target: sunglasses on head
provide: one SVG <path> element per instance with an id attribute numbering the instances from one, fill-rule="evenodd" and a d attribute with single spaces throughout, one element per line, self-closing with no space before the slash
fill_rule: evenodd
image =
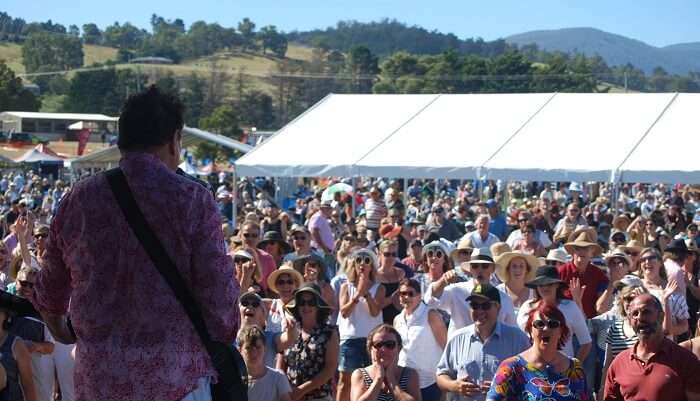
<path id="1" fill-rule="evenodd" d="M 382 348 L 387 348 L 385 349 L 391 350 L 395 349 L 398 343 L 394 340 L 385 340 L 387 341 L 383 341 L 375 342 L 371 345 L 374 349 L 378 350 Z"/>
<path id="2" fill-rule="evenodd" d="M 285 285 L 294 285 L 295 283 L 296 282 L 292 279 L 291 279 L 283 280 L 285 279 L 281 279 L 276 281 L 276 285 L 278 286 Z"/>
<path id="3" fill-rule="evenodd" d="M 557 320 L 553 319 L 549 319 L 545 320 L 537 319 L 532 322 L 532 327 L 537 328 L 535 329 L 541 330 L 545 328 L 546 327 L 550 329 L 556 329 L 560 327 L 561 326 L 561 322 Z"/>
<path id="4" fill-rule="evenodd" d="M 244 307 L 249 307 L 256 308 L 260 307 L 261 303 L 260 302 L 256 300 L 252 301 L 245 300 L 240 302 L 240 305 Z"/>
<path id="5" fill-rule="evenodd" d="M 473 301 L 469 303 L 470 308 L 475 311 L 479 310 L 483 310 L 486 311 L 492 308 L 492 303 L 490 302 L 473 302 Z"/>
<path id="6" fill-rule="evenodd" d="M 427 252 L 427 256 L 430 258 L 434 257 L 437 258 L 442 258 L 444 255 L 442 251 L 440 250 L 428 250 Z"/>
<path id="7" fill-rule="evenodd" d="M 23 280 L 18 280 L 19 284 L 23 287 L 30 288 L 34 288 L 34 283 L 33 283 L 29 281 Z"/>
<path id="8" fill-rule="evenodd" d="M 359 265 L 360 264 L 370 265 L 372 263 L 372 259 L 368 256 L 363 256 L 365 257 L 359 256 L 355 258 L 355 263 Z"/>

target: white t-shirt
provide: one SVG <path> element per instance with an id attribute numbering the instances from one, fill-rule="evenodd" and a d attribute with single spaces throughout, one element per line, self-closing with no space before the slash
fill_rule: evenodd
<path id="1" fill-rule="evenodd" d="M 278 401 L 282 395 L 287 394 L 291 392 L 291 387 L 285 374 L 269 367 L 266 367 L 266 373 L 261 377 L 254 380 L 249 379 L 248 388 L 248 399 L 256 401 Z"/>

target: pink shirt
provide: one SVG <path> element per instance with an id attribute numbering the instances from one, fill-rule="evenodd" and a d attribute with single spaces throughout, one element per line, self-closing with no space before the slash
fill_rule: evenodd
<path id="1" fill-rule="evenodd" d="M 62 315 L 69 311 L 78 340 L 74 378 L 77 400 L 180 400 L 194 389 L 199 378 L 216 375 L 208 355 L 190 321 L 168 286 L 130 230 L 103 174 L 99 174 L 79 182 L 63 199 L 51 226 L 44 267 L 37 278 L 35 304 L 39 310 Z M 214 339 L 231 343 L 237 333 L 239 314 L 236 304 L 239 288 L 234 276 L 231 260 L 225 253 L 220 217 L 211 193 L 199 184 L 175 174 L 153 155 L 142 153 L 127 153 L 120 162 L 136 201 L 201 307 L 208 330 Z"/>
<path id="2" fill-rule="evenodd" d="M 321 211 L 317 211 L 310 219 L 309 224 L 309 231 L 313 233 L 314 229 L 318 229 L 321 241 L 322 241 L 326 248 L 333 250 L 334 248 L 334 242 L 333 233 L 330 224 L 328 220 Z M 322 249 L 312 235 L 312 239 L 311 243 L 312 247 L 316 248 L 320 250 Z"/>
<path id="3" fill-rule="evenodd" d="M 682 267 L 677 263 L 671 259 L 667 259 L 664 264 L 668 279 L 675 277 L 678 285 L 678 289 L 674 292 L 685 297 L 686 293 L 685 273 Z"/>

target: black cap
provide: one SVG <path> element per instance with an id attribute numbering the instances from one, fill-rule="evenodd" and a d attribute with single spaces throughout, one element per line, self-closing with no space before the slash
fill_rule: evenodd
<path id="1" fill-rule="evenodd" d="M 668 245 L 664 250 L 664 251 L 672 253 L 681 254 L 687 254 L 688 252 L 688 248 L 684 240 L 682 239 L 673 239 Z"/>
<path id="2" fill-rule="evenodd" d="M 471 292 L 470 296 L 466 298 L 466 301 L 470 301 L 473 299 L 478 298 L 485 299 L 496 302 L 501 303 L 500 294 L 499 290 L 495 287 L 489 284 L 477 284 Z"/>

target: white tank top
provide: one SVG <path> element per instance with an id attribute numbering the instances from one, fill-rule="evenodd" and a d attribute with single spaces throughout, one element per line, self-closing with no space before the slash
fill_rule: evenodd
<path id="1" fill-rule="evenodd" d="M 383 323 L 383 319 L 381 311 L 375 316 L 371 316 L 366 299 L 361 297 L 349 317 L 344 318 L 340 312 L 338 315 L 338 322 L 340 341 L 355 338 L 366 338 L 371 330 Z M 357 292 L 356 287 L 348 281 L 347 286 L 349 299 L 353 298 Z M 375 297 L 380 284 L 376 282 L 369 290 L 370 296 Z"/>
<path id="2" fill-rule="evenodd" d="M 400 333 L 402 341 L 402 348 L 400 352 L 398 362 L 400 366 L 406 366 L 414 369 L 418 372 L 420 388 L 425 388 L 436 382 L 436 369 L 441 357 L 443 350 L 436 340 L 429 322 L 429 316 L 430 308 L 421 302 L 412 315 L 407 318 L 404 310 L 394 318 L 394 327 Z"/>

